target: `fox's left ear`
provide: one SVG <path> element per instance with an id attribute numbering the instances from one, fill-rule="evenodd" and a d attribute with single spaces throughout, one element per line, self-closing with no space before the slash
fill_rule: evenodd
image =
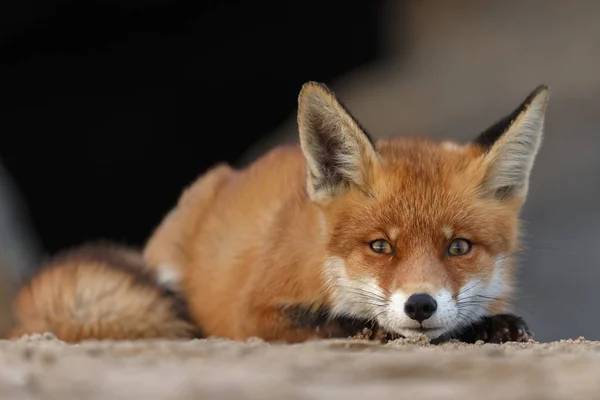
<path id="1" fill-rule="evenodd" d="M 484 148 L 486 152 L 483 160 L 486 171 L 483 185 L 484 195 L 502 199 L 518 197 L 524 200 L 527 194 L 530 175 L 534 161 L 540 146 L 543 134 L 545 115 L 549 97 L 549 88 L 545 85 L 540 85 L 510 114 L 499 121 L 476 138 L 474 142 Z"/>

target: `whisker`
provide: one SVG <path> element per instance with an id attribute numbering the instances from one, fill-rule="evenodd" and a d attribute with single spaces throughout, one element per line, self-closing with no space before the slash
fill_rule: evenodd
<path id="1" fill-rule="evenodd" d="M 497 258 L 499 260 L 504 260 L 508 258 L 524 252 L 526 250 L 524 249 L 518 249 Z"/>
<path id="2" fill-rule="evenodd" d="M 499 301 L 508 301 L 504 299 L 499 297 L 490 296 L 482 295 L 479 294 L 474 296 L 485 298 L 494 300 Z M 533 296 L 515 296 L 517 297 L 513 297 L 513 299 L 519 299 L 530 298 Z"/>
<path id="3" fill-rule="evenodd" d="M 390 293 L 388 289 L 381 287 L 377 287 L 367 282 L 361 281 L 359 281 L 360 283 L 377 291 L 382 291 L 384 294 L 389 295 Z"/>
<path id="4" fill-rule="evenodd" d="M 385 305 L 386 304 L 376 303 L 372 303 L 365 301 L 351 301 L 346 303 L 347 304 L 352 304 L 369 305 L 375 307 L 384 307 Z"/>
<path id="5" fill-rule="evenodd" d="M 367 291 L 357 289 L 353 288 L 345 288 L 343 293 L 349 294 L 353 294 L 362 297 L 383 302 L 387 302 L 387 299 L 384 298 L 373 294 Z"/>
<path id="6" fill-rule="evenodd" d="M 451 320 L 454 326 L 451 330 L 456 330 L 463 326 L 464 325 L 468 324 L 468 320 L 469 320 L 466 316 L 459 312 L 458 311 L 457 316 L 455 316 L 451 317 Z M 474 331 L 472 324 L 470 326 L 473 331 Z"/>
<path id="7" fill-rule="evenodd" d="M 464 317 L 468 317 L 468 315 L 466 315 L 462 312 L 464 311 L 468 312 L 471 315 L 473 320 L 480 318 L 480 316 L 473 310 L 457 308 L 457 313 Z"/>
<path id="8" fill-rule="evenodd" d="M 475 328 L 471 320 L 463 314 L 459 313 L 459 314 L 462 318 L 462 319 L 461 323 L 457 326 L 457 329 L 461 328 L 463 325 L 468 328 L 474 333 L 472 334 L 476 334 Z"/>
<path id="9" fill-rule="evenodd" d="M 382 315 L 386 314 L 387 312 L 387 310 L 383 309 L 382 311 L 378 313 L 373 317 L 371 318 L 376 322 L 377 322 L 376 319 L 380 317 Z"/>
<path id="10" fill-rule="evenodd" d="M 340 285 L 339 288 L 343 288 L 344 289 L 361 291 L 377 297 L 384 298 L 386 297 L 380 294 L 380 293 L 365 289 L 365 288 L 356 287 L 354 286 Z"/>
<path id="11" fill-rule="evenodd" d="M 457 296 L 458 296 L 467 292 L 471 290 L 481 283 L 483 279 L 484 278 L 481 278 L 469 286 L 463 288 L 457 292 Z"/>
<path id="12" fill-rule="evenodd" d="M 353 282 L 364 286 L 373 290 L 372 292 L 367 290 L 363 288 L 352 285 L 344 284 L 341 279 L 336 279 L 335 285 L 340 288 L 344 288 L 362 290 L 370 293 L 379 297 L 384 297 L 384 295 L 390 293 L 386 289 L 377 287 L 372 285 L 367 282 L 361 281 L 353 281 Z M 379 293 L 383 292 L 383 294 Z"/>
<path id="13" fill-rule="evenodd" d="M 508 299 L 494 296 L 490 296 L 478 294 L 470 296 L 461 299 L 460 303 L 461 302 L 467 301 L 469 300 L 474 301 L 470 299 L 483 299 L 488 300 L 491 302 L 495 301 L 500 302 L 506 304 L 510 304 L 514 301 L 512 299 Z"/>
<path id="14" fill-rule="evenodd" d="M 543 251 L 556 252 L 560 251 L 561 254 L 572 255 L 577 255 L 580 254 L 576 251 L 566 251 L 558 246 L 559 245 L 547 247 L 542 245 L 543 246 L 533 246 L 523 245 L 521 249 L 517 251 L 523 253 L 538 252 Z"/>
<path id="15" fill-rule="evenodd" d="M 465 300 L 466 299 L 456 303 L 457 308 L 461 309 L 462 308 L 475 305 L 484 307 L 488 306 L 491 302 L 496 301 L 500 303 L 510 307 L 514 307 L 522 310 L 526 312 L 531 315 L 534 315 L 530 310 L 524 307 L 506 300 L 490 298 L 491 301 Z M 472 297 L 477 297 L 476 295 Z"/>

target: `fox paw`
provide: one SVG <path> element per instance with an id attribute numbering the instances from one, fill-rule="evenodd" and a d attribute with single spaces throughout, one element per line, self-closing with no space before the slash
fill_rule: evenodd
<path id="1" fill-rule="evenodd" d="M 499 314 L 486 317 L 480 321 L 473 324 L 469 327 L 459 336 L 459 340 L 470 343 L 480 340 L 486 343 L 524 342 L 526 342 L 533 338 L 533 334 L 529 329 L 527 324 L 521 317 L 511 314 Z"/>

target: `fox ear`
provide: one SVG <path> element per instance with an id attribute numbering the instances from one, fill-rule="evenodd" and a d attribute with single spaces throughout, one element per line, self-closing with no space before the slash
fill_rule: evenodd
<path id="1" fill-rule="evenodd" d="M 364 189 L 368 183 L 371 167 L 377 158 L 377 154 L 372 140 L 334 95 L 325 85 L 313 82 L 305 83 L 300 92 L 298 102 L 298 123 L 301 147 L 307 162 L 307 187 L 309 196 L 312 200 L 319 201 L 327 200 L 337 195 L 350 186 L 356 186 Z"/>
<path id="2" fill-rule="evenodd" d="M 543 134 L 545 115 L 550 92 L 547 86 L 540 85 L 512 112 L 477 137 L 474 142 L 485 149 L 484 164 L 486 171 L 483 186 L 484 194 L 499 199 L 519 197 L 524 200 L 527 194 L 531 170 L 540 145 Z"/>

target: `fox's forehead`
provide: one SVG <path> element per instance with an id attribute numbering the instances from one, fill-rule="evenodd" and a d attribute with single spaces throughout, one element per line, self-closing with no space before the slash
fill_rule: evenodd
<path id="1" fill-rule="evenodd" d="M 364 199 L 361 194 L 351 202 L 353 207 L 346 208 L 347 214 L 342 218 L 345 226 L 352 221 L 355 225 L 357 232 L 366 230 L 385 231 L 389 236 L 408 235 L 421 241 L 425 235 L 429 238 L 439 238 L 464 233 L 490 235 L 496 224 L 488 219 L 485 205 L 478 201 L 477 190 L 483 177 L 480 165 L 482 152 L 477 146 L 453 144 L 449 142 L 435 142 L 422 139 L 401 139 L 378 143 L 378 152 L 382 162 L 374 167 L 372 179 L 372 191 L 369 200 Z"/>
<path id="2" fill-rule="evenodd" d="M 480 160 L 483 154 L 483 148 L 472 143 L 463 144 L 449 141 L 436 141 L 424 138 L 396 138 L 376 142 L 377 151 L 383 163 L 392 173 L 394 169 L 404 169 L 408 172 L 417 172 L 426 176 L 432 173 L 438 176 L 440 172 L 455 173 L 465 169 L 471 164 Z"/>
<path id="3" fill-rule="evenodd" d="M 377 144 L 378 151 L 381 162 L 374 166 L 373 175 L 373 188 L 378 197 L 395 196 L 399 195 L 412 196 L 426 196 L 423 200 L 433 200 L 432 196 L 437 197 L 455 197 L 463 197 L 470 190 L 474 190 L 478 183 L 483 177 L 481 167 L 482 149 L 472 144 L 463 145 L 452 142 L 439 142 L 423 139 L 408 139 L 385 140 Z"/>

